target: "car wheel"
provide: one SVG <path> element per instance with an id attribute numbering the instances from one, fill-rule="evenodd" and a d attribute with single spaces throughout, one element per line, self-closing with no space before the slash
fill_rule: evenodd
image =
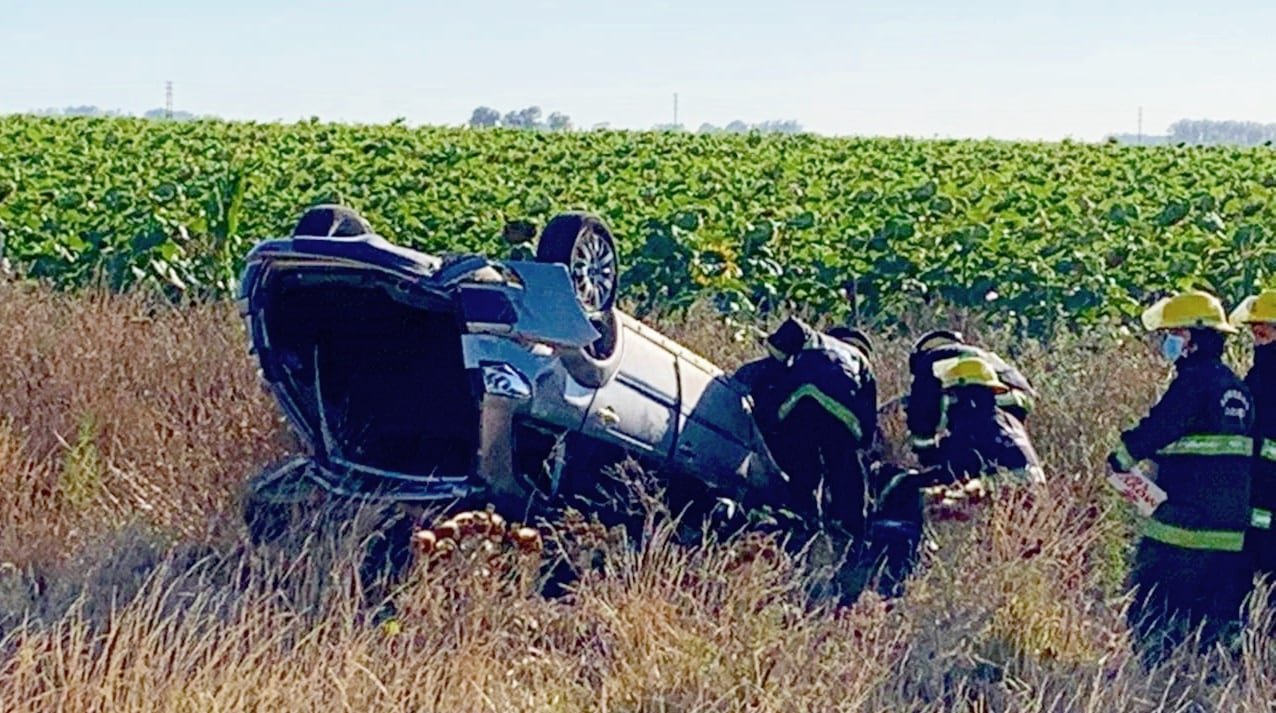
<path id="1" fill-rule="evenodd" d="M 548 222 L 538 242 L 536 258 L 539 262 L 563 264 L 567 267 L 579 304 L 589 318 L 596 319 L 614 307 L 618 284 L 618 262 L 614 239 L 609 229 L 600 217 L 589 213 L 573 212 L 556 215 Z"/>
<path id="2" fill-rule="evenodd" d="M 580 307 L 601 337 L 577 352 L 563 355 L 564 364 L 575 379 L 586 387 L 597 388 L 610 379 L 618 365 L 621 335 L 620 325 L 614 310 L 618 287 L 618 261 L 614 237 L 600 216 L 584 212 L 570 212 L 556 215 L 548 222 L 539 239 L 536 256 L 537 262 L 562 264 L 566 266 Z"/>

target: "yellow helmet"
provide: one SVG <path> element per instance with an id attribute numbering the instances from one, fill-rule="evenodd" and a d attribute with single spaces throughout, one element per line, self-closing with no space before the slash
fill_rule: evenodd
<path id="1" fill-rule="evenodd" d="M 933 367 L 933 373 L 941 382 L 943 388 L 947 389 L 964 386 L 984 386 L 999 392 L 1006 392 L 1011 389 L 999 379 L 994 367 L 987 361 L 979 357 L 971 356 L 961 356 L 936 362 Z"/>
<path id="2" fill-rule="evenodd" d="M 1243 324 L 1264 323 L 1276 323 L 1276 289 L 1265 289 L 1261 293 L 1247 297 L 1231 314 L 1229 320 L 1233 326 L 1238 327 Z"/>
<path id="3" fill-rule="evenodd" d="M 1149 330 L 1180 328 L 1210 328 L 1227 333 L 1235 333 L 1239 331 L 1229 323 L 1222 303 L 1212 294 L 1198 290 L 1190 290 L 1174 296 L 1161 299 L 1142 313 L 1142 323 Z"/>

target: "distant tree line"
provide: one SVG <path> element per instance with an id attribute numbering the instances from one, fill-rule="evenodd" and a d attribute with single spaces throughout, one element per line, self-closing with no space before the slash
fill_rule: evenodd
<path id="1" fill-rule="evenodd" d="M 1158 145 L 1183 143 L 1191 145 L 1224 145 L 1257 146 L 1276 141 L 1276 124 L 1265 124 L 1251 121 L 1192 119 L 1181 119 L 1170 125 L 1166 134 L 1157 135 L 1115 134 L 1108 137 L 1109 141 L 1131 145 Z"/>
<path id="2" fill-rule="evenodd" d="M 722 127 L 709 123 L 702 123 L 696 132 L 700 134 L 743 134 L 755 132 L 767 134 L 787 134 L 792 135 L 806 132 L 801 124 L 793 120 L 771 120 L 752 124 L 736 119 Z M 681 132 L 687 130 L 684 124 L 663 123 L 655 125 L 652 130 L 668 132 Z"/>
<path id="3" fill-rule="evenodd" d="M 48 108 L 31 112 L 35 116 L 66 117 L 131 117 L 135 115 L 118 110 L 103 109 L 93 105 L 83 105 L 60 108 Z M 217 118 L 212 116 L 199 116 L 190 112 L 174 110 L 171 119 L 179 121 L 207 118 Z M 143 113 L 141 118 L 152 119 L 168 119 L 166 108 L 154 108 Z"/>
<path id="4" fill-rule="evenodd" d="M 794 120 L 770 120 L 754 124 L 750 124 L 737 119 L 720 128 L 710 123 L 704 123 L 698 128 L 698 133 L 705 134 L 717 134 L 726 133 L 741 134 L 755 132 L 770 134 L 786 134 L 790 135 L 803 133 L 804 129 L 800 123 Z"/>
<path id="5" fill-rule="evenodd" d="M 1189 144 L 1257 146 L 1276 142 L 1276 122 L 1267 124 L 1250 121 L 1195 119 L 1180 119 L 1169 126 L 1166 134 L 1142 134 L 1118 133 L 1107 136 L 1107 141 L 1129 145 L 1159 145 L 1183 143 Z M 467 123 L 472 127 L 497 127 L 557 131 L 574 129 L 571 117 L 561 112 L 552 112 L 546 118 L 540 106 L 532 106 L 503 113 L 489 106 L 481 106 L 474 109 Z M 754 132 L 770 134 L 800 134 L 806 131 L 796 120 L 769 120 L 758 123 L 749 123 L 738 119 L 721 126 L 704 122 L 696 131 L 701 134 L 742 134 Z M 118 110 L 104 109 L 91 104 L 38 110 L 29 113 L 39 116 L 131 117 L 135 115 Z M 171 120 L 217 119 L 213 115 L 198 115 L 185 111 L 174 111 Z M 162 120 L 168 118 L 165 108 L 152 108 L 141 115 L 145 119 Z M 688 130 L 683 124 L 657 124 L 652 130 L 680 132 Z M 610 126 L 606 123 L 595 124 L 592 129 L 605 129 Z"/>
<path id="6" fill-rule="evenodd" d="M 535 105 L 522 109 L 503 112 L 488 106 L 482 106 L 475 108 L 467 122 L 468 127 L 487 128 L 498 127 L 555 131 L 570 130 L 574 128 L 570 116 L 559 112 L 553 112 L 543 119 L 543 109 Z M 797 134 L 805 132 L 803 126 L 795 120 L 771 120 L 751 124 L 741 120 L 735 120 L 721 127 L 710 123 L 702 123 L 696 133 L 703 134 L 743 134 L 753 132 L 777 134 Z M 684 124 L 662 123 L 652 127 L 653 131 L 682 132 L 687 130 Z M 608 123 L 598 123 L 591 128 L 596 130 L 610 128 Z"/>
<path id="7" fill-rule="evenodd" d="M 1276 141 L 1276 124 L 1264 124 L 1247 121 L 1223 121 L 1182 119 L 1169 126 L 1169 140 L 1175 143 L 1182 142 L 1193 144 L 1231 144 L 1253 146 Z"/>
<path id="8" fill-rule="evenodd" d="M 543 110 L 538 106 L 532 106 L 519 110 L 513 110 L 503 114 L 494 108 L 481 106 L 474 109 L 468 122 L 469 126 L 479 128 L 499 127 L 559 131 L 570 130 L 572 126 L 571 117 L 559 112 L 554 112 L 542 121 Z"/>

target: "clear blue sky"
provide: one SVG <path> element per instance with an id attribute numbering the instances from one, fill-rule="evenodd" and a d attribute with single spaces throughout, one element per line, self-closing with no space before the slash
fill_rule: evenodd
<path id="1" fill-rule="evenodd" d="M 570 115 L 578 126 L 646 127 L 672 119 L 672 96 L 680 94 L 680 120 L 693 130 L 701 124 L 792 118 L 821 133 L 1098 140 L 1107 132 L 1135 131 L 1138 106 L 1144 106 L 1144 132 L 1155 133 L 1181 117 L 1276 121 L 1276 3 L 1271 0 L 874 0 L 734 0 L 647 0 L 622 3 L 603 0 L 314 1 L 237 0 L 110 3 L 100 0 L 0 0 L 0 113 L 87 104 L 137 113 L 163 105 L 165 80 L 174 81 L 177 109 L 235 118 L 290 121 L 314 115 L 328 120 L 460 124 L 478 104 L 507 111 L 534 104 Z"/>

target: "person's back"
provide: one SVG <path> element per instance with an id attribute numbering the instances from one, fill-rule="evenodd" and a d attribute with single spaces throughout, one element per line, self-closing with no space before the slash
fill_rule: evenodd
<path id="1" fill-rule="evenodd" d="M 772 359 L 745 366 L 754 404 L 754 416 L 774 458 L 790 479 L 782 505 L 806 517 L 827 516 L 857 536 L 863 531 L 865 496 L 865 467 L 863 452 L 870 446 L 877 429 L 876 383 L 868 357 L 861 348 L 820 334 L 798 320 L 790 319 L 766 340 Z"/>
<path id="2" fill-rule="evenodd" d="M 998 398 L 1012 388 L 1000 379 L 993 362 L 979 356 L 961 356 L 935 363 L 931 371 L 941 387 L 945 408 L 946 431 L 936 442 L 928 467 L 936 472 L 936 479 L 950 483 L 990 477 L 1007 470 L 1018 482 L 1044 483 L 1044 475 L 1039 458 L 1021 422 L 998 405 Z"/>
<path id="3" fill-rule="evenodd" d="M 877 384 L 868 355 L 863 348 L 815 333 L 811 345 L 796 355 L 790 372 L 798 391 L 806 384 L 830 396 L 849 411 L 852 418 L 842 417 L 849 430 L 859 439 L 870 441 L 877 430 Z"/>
<path id="4" fill-rule="evenodd" d="M 1022 424 L 1013 416 L 997 408 L 994 389 L 981 386 L 966 386 L 949 390 L 949 431 L 938 443 L 937 465 L 950 473 L 953 481 L 996 476 L 1005 470 L 1021 482 L 1043 483 L 1045 479 L 1040 460 Z"/>
<path id="5" fill-rule="evenodd" d="M 1033 387 L 1020 371 L 994 352 L 966 343 L 960 333 L 944 330 L 936 330 L 920 337 L 910 353 L 909 366 L 911 381 L 906 402 L 906 418 L 911 444 L 923 465 L 932 465 L 938 455 L 935 449 L 940 430 L 944 426 L 943 389 L 934 371 L 937 364 L 961 358 L 978 358 L 989 364 L 1000 380 L 1007 388 L 997 395 L 997 407 L 1012 415 L 1021 424 L 1025 424 L 1034 406 L 1037 395 Z"/>

